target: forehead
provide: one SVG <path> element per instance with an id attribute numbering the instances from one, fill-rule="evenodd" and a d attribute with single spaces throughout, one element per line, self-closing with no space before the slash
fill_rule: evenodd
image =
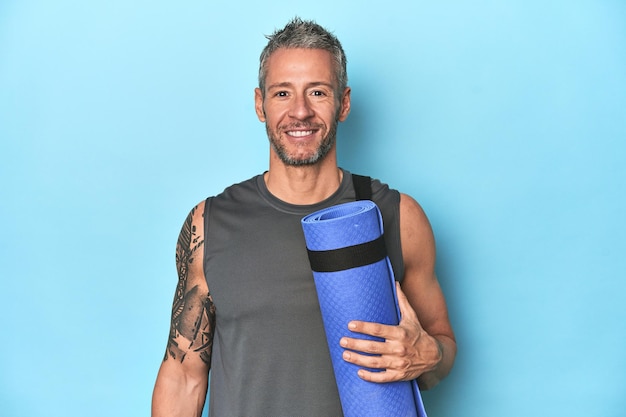
<path id="1" fill-rule="evenodd" d="M 334 73 L 334 64 L 332 54 L 328 51 L 320 49 L 288 48 L 280 48 L 271 54 L 267 62 L 267 70 L 266 81 L 268 85 L 275 83 L 288 82 L 306 79 L 317 82 L 327 82 L 331 83 L 335 80 Z"/>

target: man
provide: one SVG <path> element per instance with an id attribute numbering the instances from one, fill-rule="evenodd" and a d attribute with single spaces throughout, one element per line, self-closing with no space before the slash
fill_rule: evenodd
<path id="1" fill-rule="evenodd" d="M 268 172 L 236 185 L 194 207 L 182 227 L 176 251 L 179 280 L 174 299 L 170 337 L 153 392 L 153 416 L 199 416 L 203 409 L 211 369 L 210 416 L 338 416 L 342 413 L 299 219 L 319 209 L 356 199 L 350 174 L 337 166 L 335 139 L 338 122 L 345 121 L 350 111 L 350 89 L 347 84 L 345 55 L 338 40 L 321 26 L 296 18 L 271 36 L 260 58 L 259 87 L 255 91 L 255 109 L 259 120 L 265 124 L 271 146 Z M 372 199 L 379 205 L 384 219 L 386 243 L 396 278 L 401 284 L 399 299 L 402 317 L 398 327 L 357 321 L 349 323 L 351 331 L 382 337 L 385 342 L 374 342 L 345 337 L 341 341 L 346 361 L 382 372 L 358 371 L 361 378 L 377 383 L 416 379 L 424 390 L 435 385 L 448 373 L 454 361 L 456 346 L 442 292 L 434 274 L 435 254 L 434 239 L 427 218 L 416 201 L 375 180 L 371 181 Z"/>

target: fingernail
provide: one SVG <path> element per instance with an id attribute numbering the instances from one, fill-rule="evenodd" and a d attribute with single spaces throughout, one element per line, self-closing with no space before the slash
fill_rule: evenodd
<path id="1" fill-rule="evenodd" d="M 348 324 L 348 328 L 351 329 L 351 330 L 356 329 L 356 324 L 353 322 L 349 322 Z"/>
<path id="2" fill-rule="evenodd" d="M 340 339 L 340 344 L 342 347 L 346 347 L 347 345 L 347 340 L 345 338 L 341 338 L 343 339 Z"/>

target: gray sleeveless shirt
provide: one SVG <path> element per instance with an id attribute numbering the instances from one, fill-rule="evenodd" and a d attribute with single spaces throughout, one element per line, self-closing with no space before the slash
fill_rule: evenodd
<path id="1" fill-rule="evenodd" d="M 216 309 L 216 319 L 210 376 L 209 415 L 213 417 L 250 417 L 254 416 L 277 417 L 328 417 L 341 416 L 342 412 L 300 221 L 306 215 L 329 206 L 356 200 L 350 173 L 344 170 L 343 180 L 338 190 L 326 200 L 315 205 L 299 206 L 283 202 L 268 192 L 262 174 L 228 188 L 222 194 L 207 199 L 205 211 L 205 275 Z M 372 185 L 373 198 L 383 213 L 386 244 L 396 278 L 401 279 L 403 272 L 399 230 L 399 193 L 374 179 Z"/>

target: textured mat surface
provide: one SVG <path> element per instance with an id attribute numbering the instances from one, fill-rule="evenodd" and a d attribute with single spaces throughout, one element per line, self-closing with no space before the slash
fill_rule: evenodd
<path id="1" fill-rule="evenodd" d="M 389 260 L 384 253 L 380 254 L 380 243 L 383 232 L 382 219 L 377 206 L 369 200 L 341 204 L 310 214 L 302 219 L 302 224 L 324 323 L 333 366 L 345 417 L 381 417 L 426 416 L 420 394 L 415 381 L 378 384 L 362 380 L 357 374 L 358 367 L 342 360 L 343 348 L 338 344 L 342 336 L 362 338 L 369 337 L 348 331 L 347 325 L 350 320 L 360 320 L 395 325 L 400 321 L 393 274 Z"/>

